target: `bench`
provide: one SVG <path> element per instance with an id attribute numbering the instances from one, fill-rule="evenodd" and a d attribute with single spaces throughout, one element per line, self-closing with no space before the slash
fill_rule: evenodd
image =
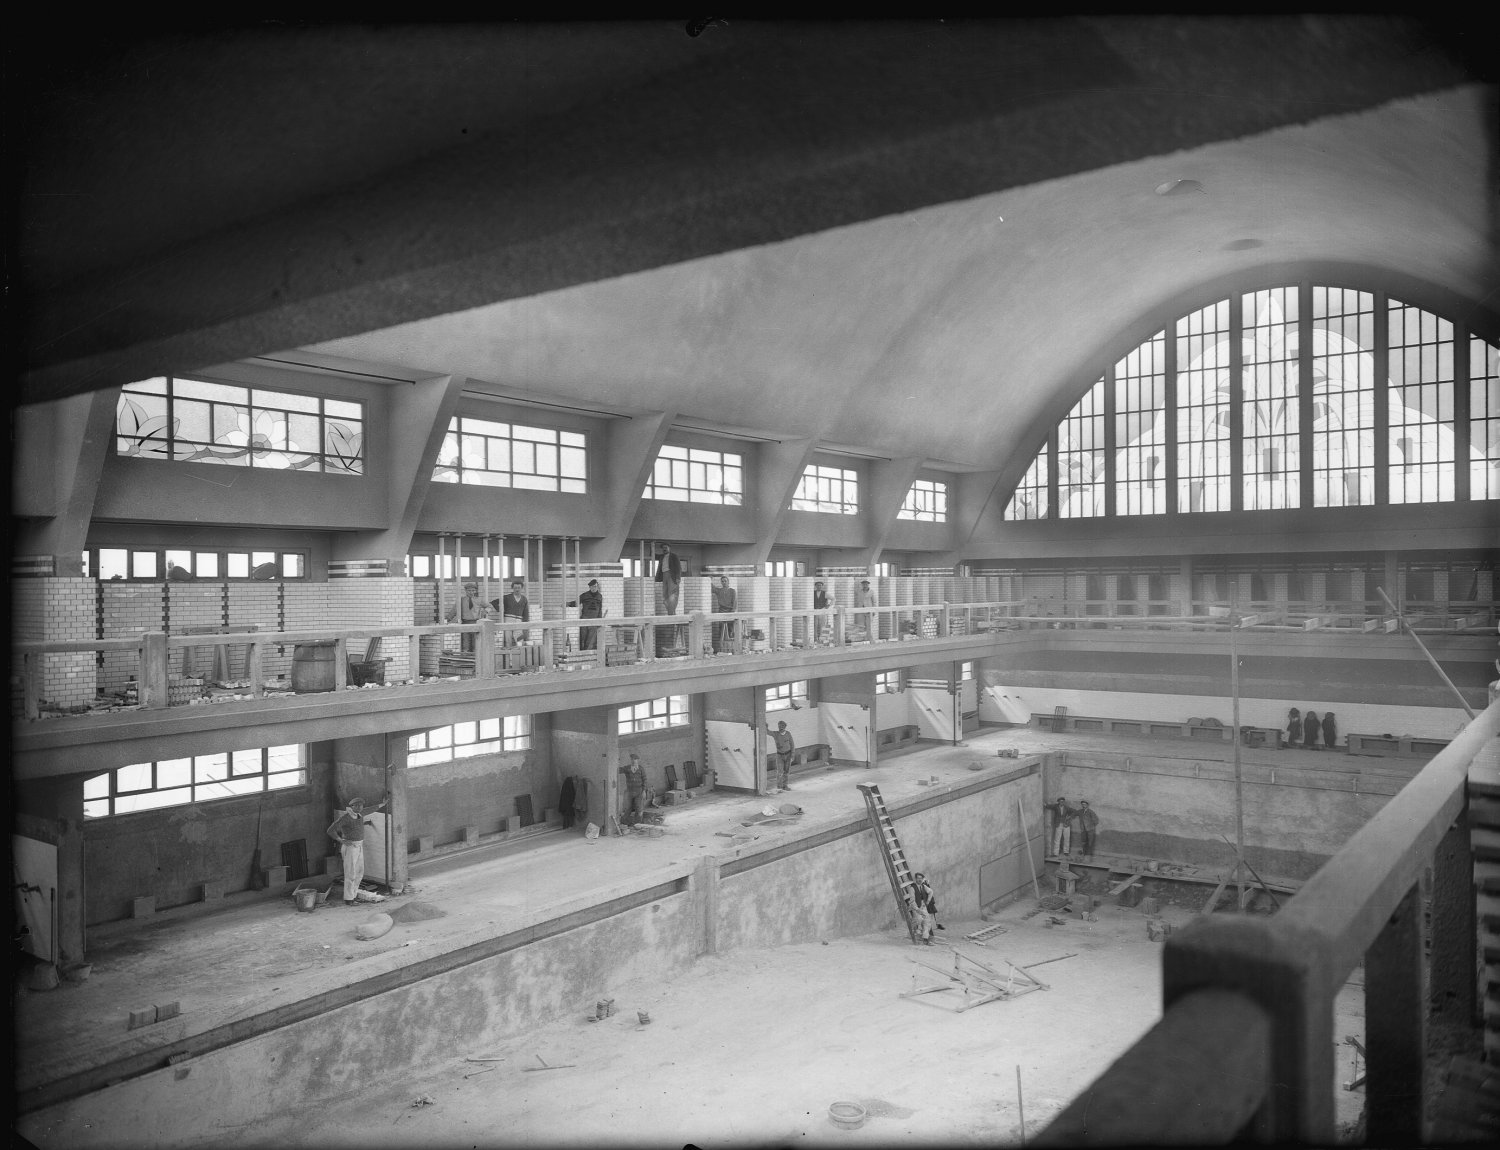
<path id="1" fill-rule="evenodd" d="M 1377 735 L 1352 733 L 1346 736 L 1347 752 L 1352 755 L 1399 757 L 1432 757 L 1446 746 L 1448 741 L 1407 735 Z"/>
<path id="2" fill-rule="evenodd" d="M 795 748 L 792 754 L 789 767 L 795 767 L 809 765 L 832 765 L 831 744 L 819 743 Z M 774 769 L 775 754 L 767 754 L 767 769 Z"/>
<path id="3" fill-rule="evenodd" d="M 877 732 L 877 750 L 884 751 L 898 749 L 914 745 L 919 741 L 920 731 L 918 726 L 909 724 L 883 730 Z"/>

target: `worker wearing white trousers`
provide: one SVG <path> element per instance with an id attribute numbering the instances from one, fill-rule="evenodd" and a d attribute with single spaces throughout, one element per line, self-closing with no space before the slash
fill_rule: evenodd
<path id="1" fill-rule="evenodd" d="M 371 824 L 365 817 L 363 799 L 355 798 L 350 800 L 346 809 L 339 811 L 337 817 L 327 830 L 329 836 L 339 843 L 344 877 L 344 904 L 351 907 L 357 902 L 382 902 L 385 897 L 360 889 L 364 873 L 364 827 Z M 388 798 L 383 800 L 368 813 L 374 813 L 386 805 Z"/>
<path id="2" fill-rule="evenodd" d="M 1052 821 L 1052 855 L 1057 856 L 1067 855 L 1070 851 L 1071 843 L 1071 830 L 1070 823 L 1076 812 L 1075 808 L 1071 807 L 1063 797 L 1059 796 L 1054 802 L 1048 805 Z"/>

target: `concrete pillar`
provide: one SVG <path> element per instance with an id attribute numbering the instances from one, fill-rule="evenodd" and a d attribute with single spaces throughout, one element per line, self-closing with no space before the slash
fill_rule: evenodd
<path id="1" fill-rule="evenodd" d="M 712 955 L 717 953 L 717 921 L 720 877 L 717 861 L 711 856 L 704 855 L 700 860 L 690 880 L 690 887 L 697 902 L 700 925 L 700 954 Z"/>
<path id="2" fill-rule="evenodd" d="M 409 881 L 409 865 L 407 852 L 409 817 L 409 801 L 407 751 L 408 732 L 387 733 L 387 787 L 390 800 L 387 809 L 390 821 L 391 852 L 389 861 L 391 890 L 398 891 L 404 889 Z"/>
<path id="3" fill-rule="evenodd" d="M 57 880 L 56 887 L 57 965 L 61 967 L 84 960 L 86 909 L 85 900 L 83 813 L 83 775 L 24 782 L 15 786 L 14 793 L 13 832 L 54 846 L 56 850 Z"/>
<path id="4" fill-rule="evenodd" d="M 1384 556 L 1384 571 L 1381 586 L 1394 604 L 1404 609 L 1404 584 L 1400 560 L 1400 553 L 1395 551 L 1385 551 Z"/>

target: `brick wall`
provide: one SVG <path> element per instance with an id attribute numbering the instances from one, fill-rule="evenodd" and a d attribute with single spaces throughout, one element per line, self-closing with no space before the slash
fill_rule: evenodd
<path id="1" fill-rule="evenodd" d="M 15 642 L 89 640 L 95 637 L 96 619 L 95 580 L 86 578 L 39 577 L 12 580 L 12 636 Z M 59 707 L 87 706 L 95 697 L 97 684 L 96 655 L 87 652 L 72 654 L 54 654 L 43 656 L 39 695 L 41 700 Z M 13 676 L 19 677 L 21 669 L 19 659 L 13 657 Z"/>

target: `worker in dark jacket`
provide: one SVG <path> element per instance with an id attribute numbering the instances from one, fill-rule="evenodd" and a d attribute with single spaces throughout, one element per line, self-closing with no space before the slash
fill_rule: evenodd
<path id="1" fill-rule="evenodd" d="M 1287 747 L 1292 748 L 1299 746 L 1303 735 L 1303 723 L 1299 709 L 1294 707 L 1289 709 L 1286 740 Z"/>
<path id="2" fill-rule="evenodd" d="M 917 927 L 917 941 L 931 946 L 934 929 L 945 929 L 936 922 L 937 904 L 931 887 L 922 873 L 916 873 L 913 877 L 913 885 L 908 894 L 915 916 Z"/>
<path id="3" fill-rule="evenodd" d="M 1309 710 L 1305 712 L 1303 723 L 1303 744 L 1305 749 L 1312 750 L 1317 750 L 1321 731 L 1320 719 L 1314 711 Z"/>
<path id="4" fill-rule="evenodd" d="M 1094 852 L 1095 834 L 1099 821 L 1097 813 L 1092 810 L 1088 801 L 1082 800 L 1074 817 L 1074 823 L 1078 830 L 1080 853 L 1084 858 L 1092 858 Z"/>
<path id="5" fill-rule="evenodd" d="M 579 615 L 580 619 L 595 619 L 602 618 L 604 614 L 603 598 L 598 579 L 593 579 L 588 582 L 587 590 L 580 594 L 578 599 Z M 595 650 L 597 643 L 598 627 L 581 627 L 580 632 L 580 650 Z"/>
<path id="6" fill-rule="evenodd" d="M 1324 713 L 1322 720 L 1323 741 L 1326 748 L 1332 750 L 1337 749 L 1339 736 L 1335 716 L 1332 710 Z"/>

